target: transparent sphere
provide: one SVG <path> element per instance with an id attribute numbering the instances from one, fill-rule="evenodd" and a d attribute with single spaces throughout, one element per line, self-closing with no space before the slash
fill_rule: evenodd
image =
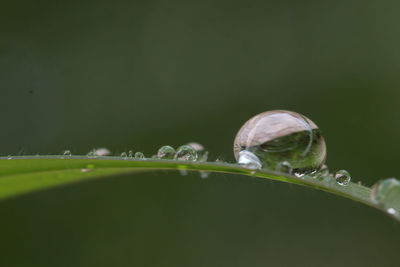
<path id="1" fill-rule="evenodd" d="M 234 152 L 236 160 L 240 163 L 242 161 L 240 157 L 246 154 L 251 153 L 255 155 L 263 167 L 270 169 L 279 169 L 283 162 L 290 167 L 291 170 L 298 172 L 306 172 L 318 169 L 324 164 L 326 157 L 326 147 L 325 142 L 316 124 L 306 117 L 298 113 L 284 110 L 274 110 L 261 113 L 248 120 L 241 128 L 237 134 L 234 143 Z"/>

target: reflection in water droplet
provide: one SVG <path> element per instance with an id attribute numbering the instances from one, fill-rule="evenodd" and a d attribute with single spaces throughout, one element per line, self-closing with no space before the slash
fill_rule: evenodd
<path id="1" fill-rule="evenodd" d="M 309 119 L 302 115 L 294 112 L 279 110 L 275 110 L 262 113 L 253 117 L 244 124 L 236 136 L 234 144 L 234 155 L 239 162 L 241 151 L 247 151 L 252 153 L 257 156 L 263 167 L 271 169 L 276 169 L 279 163 L 285 161 L 289 163 L 295 172 L 304 172 L 318 169 L 325 162 L 326 154 L 326 147 L 325 142 L 316 124 Z"/>
<path id="2" fill-rule="evenodd" d="M 387 178 L 389 179 L 382 180 L 373 185 L 371 193 L 371 199 L 373 200 L 387 210 L 390 214 L 399 216 L 400 210 L 400 181 L 394 178 Z"/>
<path id="3" fill-rule="evenodd" d="M 121 155 L 120 155 L 122 159 L 126 160 L 128 156 L 126 152 L 122 152 Z"/>
<path id="4" fill-rule="evenodd" d="M 192 147 L 187 145 L 184 145 L 179 147 L 174 157 L 174 159 L 179 160 L 192 161 L 196 161 L 198 157 L 197 153 Z"/>
<path id="5" fill-rule="evenodd" d="M 338 185 L 345 186 L 349 185 L 350 181 L 351 181 L 351 177 L 349 173 L 345 170 L 340 170 L 336 172 L 334 177 Z"/>
<path id="6" fill-rule="evenodd" d="M 249 169 L 261 169 L 262 166 L 260 161 L 256 155 L 251 152 L 244 150 L 239 152 L 238 163 Z"/>
<path id="7" fill-rule="evenodd" d="M 145 157 L 143 153 L 141 152 L 137 152 L 134 154 L 134 158 L 137 159 L 144 159 Z"/>
<path id="8" fill-rule="evenodd" d="M 168 146 L 163 146 L 159 149 L 157 154 L 157 158 L 162 159 L 173 159 L 175 155 L 176 152 L 174 148 L 170 146 L 166 145 Z"/>
<path id="9" fill-rule="evenodd" d="M 204 146 L 196 142 L 191 142 L 186 145 L 193 147 L 192 148 L 198 152 L 200 152 L 204 150 Z"/>

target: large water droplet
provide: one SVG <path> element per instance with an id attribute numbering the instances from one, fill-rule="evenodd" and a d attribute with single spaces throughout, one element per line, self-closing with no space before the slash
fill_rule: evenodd
<path id="1" fill-rule="evenodd" d="M 168 146 L 163 146 L 159 149 L 157 154 L 157 158 L 162 159 L 173 159 L 175 155 L 176 152 L 174 148 L 170 146 L 166 145 Z"/>
<path id="2" fill-rule="evenodd" d="M 179 147 L 174 157 L 174 159 L 181 160 L 192 161 L 196 161 L 198 157 L 197 152 L 192 147 L 187 145 L 184 145 Z"/>
<path id="3" fill-rule="evenodd" d="M 351 181 L 351 177 L 348 171 L 344 170 L 340 170 L 336 172 L 334 177 L 337 183 L 338 184 L 342 186 L 347 186 L 350 182 Z"/>
<path id="4" fill-rule="evenodd" d="M 326 157 L 326 147 L 325 142 L 316 124 L 306 117 L 298 113 L 282 110 L 275 110 L 262 113 L 255 116 L 246 122 L 241 128 L 237 134 L 234 143 L 234 153 L 237 160 L 239 162 L 242 151 L 247 151 L 255 155 L 259 160 L 262 166 L 271 169 L 278 169 L 281 162 L 288 162 L 295 172 L 306 173 L 318 169 L 324 164 Z"/>
<path id="5" fill-rule="evenodd" d="M 372 187 L 371 198 L 376 202 L 382 206 L 391 214 L 400 216 L 400 181 L 394 178 L 388 178 L 377 183 Z"/>

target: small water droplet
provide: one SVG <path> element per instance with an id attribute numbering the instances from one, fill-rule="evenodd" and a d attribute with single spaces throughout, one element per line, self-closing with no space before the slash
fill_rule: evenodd
<path id="1" fill-rule="evenodd" d="M 260 161 L 256 155 L 251 152 L 244 150 L 242 151 L 240 151 L 239 154 L 238 163 L 246 168 L 251 169 L 261 169 L 262 166 Z"/>
<path id="2" fill-rule="evenodd" d="M 276 168 L 277 171 L 285 173 L 290 173 L 288 174 L 292 173 L 293 170 L 292 167 L 289 162 L 285 161 L 278 163 L 277 167 Z"/>
<path id="3" fill-rule="evenodd" d="M 66 150 L 63 152 L 63 156 L 68 157 L 72 156 L 72 154 L 70 150 Z"/>
<path id="4" fill-rule="evenodd" d="M 137 159 L 144 159 L 145 157 L 143 153 L 141 152 L 137 152 L 134 154 L 134 158 Z"/>
<path id="5" fill-rule="evenodd" d="M 400 213 L 400 181 L 394 178 L 387 178 L 389 179 L 382 180 L 373 185 L 371 193 L 371 199 L 380 205 L 388 211 L 390 209 L 396 211 L 391 215 Z"/>
<path id="6" fill-rule="evenodd" d="M 342 186 L 348 186 L 351 180 L 351 177 L 348 171 L 344 170 L 340 170 L 336 172 L 334 176 L 337 183 L 338 184 Z"/>
<path id="7" fill-rule="evenodd" d="M 128 156 L 126 152 L 122 152 L 120 156 L 120 157 L 125 160 L 129 157 Z"/>
<path id="8" fill-rule="evenodd" d="M 312 171 L 318 169 L 324 164 L 326 157 L 326 147 L 325 142 L 317 125 L 309 119 L 302 115 L 294 112 L 282 110 L 275 110 L 262 113 L 255 116 L 246 122 L 241 128 L 236 136 L 234 143 L 234 152 L 236 160 L 239 162 L 241 151 L 247 151 L 253 153 L 259 160 L 262 166 L 271 169 L 279 167 L 278 163 L 286 161 L 291 165 L 293 171 L 300 172 Z"/>
<path id="9" fill-rule="evenodd" d="M 168 146 L 163 146 L 158 150 L 157 154 L 157 158 L 162 159 L 173 159 L 175 155 L 176 152 L 174 148 L 170 146 L 166 145 Z"/>
<path id="10" fill-rule="evenodd" d="M 92 150 L 88 152 L 87 155 L 88 158 L 96 158 L 97 157 L 95 151 L 96 150 Z"/>
<path id="11" fill-rule="evenodd" d="M 191 146 L 185 145 L 179 147 L 174 157 L 174 159 L 178 160 L 191 161 L 196 161 L 198 157 L 198 154 Z"/>

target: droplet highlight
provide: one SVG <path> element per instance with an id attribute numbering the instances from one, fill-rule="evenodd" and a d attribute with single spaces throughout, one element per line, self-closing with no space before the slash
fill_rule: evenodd
<path id="1" fill-rule="evenodd" d="M 246 168 L 251 169 L 261 169 L 262 165 L 259 159 L 256 155 L 249 151 L 245 150 L 239 152 L 238 163 L 238 164 L 242 165 Z"/>

